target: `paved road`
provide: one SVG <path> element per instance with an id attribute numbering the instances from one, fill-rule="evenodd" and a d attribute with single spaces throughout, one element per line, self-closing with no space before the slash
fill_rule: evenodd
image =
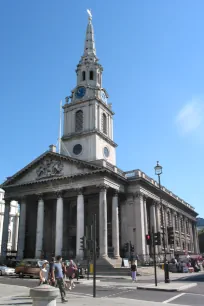
<path id="1" fill-rule="evenodd" d="M 161 292 L 141 290 L 137 290 L 135 284 L 133 284 L 128 280 L 116 280 L 104 279 L 97 283 L 97 297 L 102 298 L 123 298 L 137 300 L 150 301 L 161 302 L 165 304 L 171 303 L 174 304 L 183 305 L 204 306 L 204 273 L 194 276 L 187 276 L 181 281 L 190 282 L 196 282 L 197 286 L 185 291 L 176 293 L 170 292 Z M 21 279 L 14 277 L 0 277 L 0 283 L 13 285 L 24 286 L 31 288 L 36 286 L 39 280 L 26 278 Z M 85 284 L 78 284 L 75 289 L 71 292 L 73 296 L 74 295 L 82 297 L 92 296 L 92 282 Z"/>

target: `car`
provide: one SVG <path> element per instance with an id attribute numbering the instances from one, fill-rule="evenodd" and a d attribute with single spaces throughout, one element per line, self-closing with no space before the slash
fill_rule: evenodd
<path id="1" fill-rule="evenodd" d="M 40 268 L 41 268 L 44 261 L 45 260 L 35 259 L 24 259 L 16 266 L 15 271 L 16 274 L 19 275 L 20 278 L 23 278 L 24 276 L 28 276 L 31 278 L 39 278 L 39 276 Z"/>
<path id="2" fill-rule="evenodd" d="M 16 269 L 12 268 L 2 265 L 1 267 L 0 265 L 0 276 L 5 275 L 11 275 L 9 276 L 14 275 L 15 275 L 15 270 Z"/>

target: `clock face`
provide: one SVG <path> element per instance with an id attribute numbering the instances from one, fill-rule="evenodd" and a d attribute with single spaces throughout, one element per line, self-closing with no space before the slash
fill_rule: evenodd
<path id="1" fill-rule="evenodd" d="M 105 157 L 108 158 L 109 156 L 109 151 L 107 147 L 104 147 L 103 152 Z"/>
<path id="2" fill-rule="evenodd" d="M 106 95 L 104 91 L 101 91 L 101 98 L 104 103 L 107 103 L 107 99 Z"/>
<path id="3" fill-rule="evenodd" d="M 86 92 L 86 88 L 84 87 L 78 87 L 75 93 L 75 97 L 78 98 L 82 98 L 84 96 Z"/>

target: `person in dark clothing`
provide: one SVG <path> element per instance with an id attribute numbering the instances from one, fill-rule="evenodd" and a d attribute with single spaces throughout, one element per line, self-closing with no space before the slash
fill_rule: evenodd
<path id="1" fill-rule="evenodd" d="M 53 279 L 52 274 L 53 268 L 55 261 L 55 257 L 52 257 L 52 258 L 49 264 L 49 281 L 51 286 L 55 286 L 56 285 L 54 280 Z"/>
<path id="2" fill-rule="evenodd" d="M 56 261 L 53 266 L 52 271 L 52 276 L 53 280 L 56 280 L 57 284 L 57 285 L 59 288 L 61 296 L 61 299 L 63 303 L 69 301 L 66 298 L 66 294 L 65 289 L 63 276 L 62 267 L 62 258 L 61 256 L 57 256 Z"/>
<path id="3" fill-rule="evenodd" d="M 132 281 L 135 282 L 136 282 L 136 275 L 137 267 L 134 260 L 133 262 L 132 260 L 131 265 L 131 271 Z"/>

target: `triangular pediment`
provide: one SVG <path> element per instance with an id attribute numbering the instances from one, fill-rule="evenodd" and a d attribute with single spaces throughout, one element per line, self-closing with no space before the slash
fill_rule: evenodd
<path id="1" fill-rule="evenodd" d="M 75 175 L 89 174 L 95 170 L 99 170 L 102 168 L 93 164 L 86 162 L 70 157 L 56 153 L 48 151 L 43 154 L 36 159 L 7 180 L 3 183 L 2 187 L 13 185 L 18 185 L 36 182 L 53 178 L 59 178 L 77 176 Z"/>

